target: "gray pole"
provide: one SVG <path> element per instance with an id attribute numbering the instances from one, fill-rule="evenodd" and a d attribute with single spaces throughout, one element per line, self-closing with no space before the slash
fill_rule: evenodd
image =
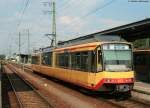
<path id="1" fill-rule="evenodd" d="M 50 38 L 51 42 L 50 46 L 55 46 L 56 48 L 57 42 L 56 29 L 56 11 L 55 4 L 56 6 L 55 0 L 51 0 L 51 2 L 44 2 L 43 1 L 44 5 L 47 3 L 51 4 L 51 10 L 50 11 L 46 11 L 46 12 L 50 12 L 52 15 L 52 20 L 51 18 L 52 22 L 51 20 L 52 24 L 52 29 L 51 27 L 52 30 L 51 31 L 52 33 L 48 35 L 52 36 L 52 38 L 51 40 Z M 49 37 L 48 36 L 48 38 L 49 38 Z"/>
<path id="2" fill-rule="evenodd" d="M 21 45 L 21 33 L 19 31 L 19 55 L 21 53 L 20 49 Z"/>
<path id="3" fill-rule="evenodd" d="M 57 44 L 56 37 L 56 17 L 55 13 L 56 15 L 55 6 L 55 1 L 52 1 L 52 23 L 53 21 L 52 28 L 52 34 L 54 38 L 54 42 L 55 46 L 54 44 L 55 48 Z"/>
<path id="4" fill-rule="evenodd" d="M 29 64 L 30 54 L 30 36 L 29 29 L 27 29 L 28 41 L 28 62 Z"/>
<path id="5" fill-rule="evenodd" d="M 11 58 L 11 43 L 9 46 L 9 55 Z"/>
<path id="6" fill-rule="evenodd" d="M 20 62 L 21 56 L 20 58 L 21 52 L 21 33 L 19 31 L 19 64 Z"/>

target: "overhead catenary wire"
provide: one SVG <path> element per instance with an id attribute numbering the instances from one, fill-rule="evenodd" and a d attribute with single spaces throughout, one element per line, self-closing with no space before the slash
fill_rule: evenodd
<path id="1" fill-rule="evenodd" d="M 116 1 L 117 0 L 110 0 L 112 1 L 108 2 L 105 4 L 99 7 L 98 7 L 90 12 L 83 16 L 82 18 L 85 18 L 91 15 L 92 14 L 93 14 L 102 9 L 110 5 Z"/>
<path id="2" fill-rule="evenodd" d="M 23 16 L 24 16 L 26 10 L 29 5 L 30 0 L 26 0 L 25 7 L 24 7 L 19 19 L 18 23 L 17 24 L 17 30 L 20 25 L 21 25 Z"/>
<path id="3" fill-rule="evenodd" d="M 78 0 L 78 2 L 74 3 L 75 0 L 70 0 L 66 5 L 62 7 L 57 9 L 57 10 L 66 10 L 64 11 L 63 11 L 60 13 L 57 14 L 60 15 L 64 13 L 64 14 L 68 14 L 68 9 L 70 6 L 74 6 L 71 4 L 78 5 L 82 3 L 82 2 L 86 2 L 82 0 Z M 82 8 L 84 6 L 83 4 Z M 70 9 L 69 10 L 70 12 Z M 58 12 L 59 12 L 60 11 L 58 11 Z"/>
<path id="4" fill-rule="evenodd" d="M 22 7 L 20 13 L 19 11 L 20 14 L 17 22 L 15 31 L 18 32 L 18 29 L 22 22 L 22 19 L 28 6 L 29 6 L 30 0 L 26 0 L 24 7 Z M 15 34 L 16 34 L 16 33 L 15 32 Z M 18 34 L 18 33 L 17 32 L 17 34 Z"/>
<path id="5" fill-rule="evenodd" d="M 96 8 L 97 9 L 94 9 L 86 14 L 78 18 L 73 19 L 73 20 L 71 21 L 75 23 L 72 23 L 68 26 L 74 26 L 78 24 L 81 24 L 83 22 L 76 22 L 80 19 L 84 19 L 92 15 L 93 14 L 95 14 L 97 12 L 110 5 L 116 1 L 118 0 L 112 0 L 108 2 L 101 6 Z M 69 30 L 69 27 L 65 27 L 68 28 Z"/>
<path id="6" fill-rule="evenodd" d="M 62 9 L 60 10 L 65 10 L 67 6 L 68 7 L 71 3 L 72 5 L 72 2 L 75 0 L 68 0 L 64 2 L 62 6 L 57 9 L 59 10 Z"/>
<path id="7" fill-rule="evenodd" d="M 72 0 L 66 0 L 61 4 L 62 6 L 58 8 L 58 10 L 61 9 L 62 11 L 62 7 L 63 8 Z"/>
<path id="8" fill-rule="evenodd" d="M 19 15 L 19 17 L 16 25 L 16 31 L 18 35 L 18 33 L 21 34 L 21 32 L 20 31 L 18 32 L 18 30 L 22 22 L 25 13 L 28 7 L 30 2 L 30 0 L 26 0 L 24 3 L 26 4 L 22 7 Z M 20 49 L 20 46 L 23 44 L 21 42 L 18 41 L 18 43 L 21 44 L 19 45 L 19 49 Z M 18 37 L 20 41 L 21 40 L 21 36 Z M 21 51 L 19 50 L 19 52 L 18 53 L 21 53 Z M 15 40 L 16 40 L 16 39 Z M 17 39 L 18 40 L 18 39 Z"/>

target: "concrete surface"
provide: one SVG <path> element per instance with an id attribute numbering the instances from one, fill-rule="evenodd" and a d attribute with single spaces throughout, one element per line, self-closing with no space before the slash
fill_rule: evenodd
<path id="1" fill-rule="evenodd" d="M 150 96 L 150 84 L 149 83 L 139 82 L 135 82 L 134 89 L 135 91 L 140 92 L 145 94 L 149 94 Z"/>

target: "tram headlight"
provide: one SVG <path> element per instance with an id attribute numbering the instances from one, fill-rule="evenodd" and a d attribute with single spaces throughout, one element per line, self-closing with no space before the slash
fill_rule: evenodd
<path id="1" fill-rule="evenodd" d="M 106 82 L 109 83 L 111 82 L 111 79 L 106 79 Z"/>

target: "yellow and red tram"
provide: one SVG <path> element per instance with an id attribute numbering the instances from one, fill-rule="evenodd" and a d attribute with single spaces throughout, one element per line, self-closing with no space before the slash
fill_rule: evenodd
<path id="1" fill-rule="evenodd" d="M 72 45 L 54 48 L 45 48 L 40 52 L 35 55 L 32 56 L 32 67 L 34 71 L 65 81 L 94 91 L 98 91 L 119 92 L 128 92 L 132 90 L 134 83 L 133 59 L 132 50 L 132 45 L 126 42 L 115 41 L 107 42 L 101 41 L 97 41 L 95 42 L 91 42 Z"/>

